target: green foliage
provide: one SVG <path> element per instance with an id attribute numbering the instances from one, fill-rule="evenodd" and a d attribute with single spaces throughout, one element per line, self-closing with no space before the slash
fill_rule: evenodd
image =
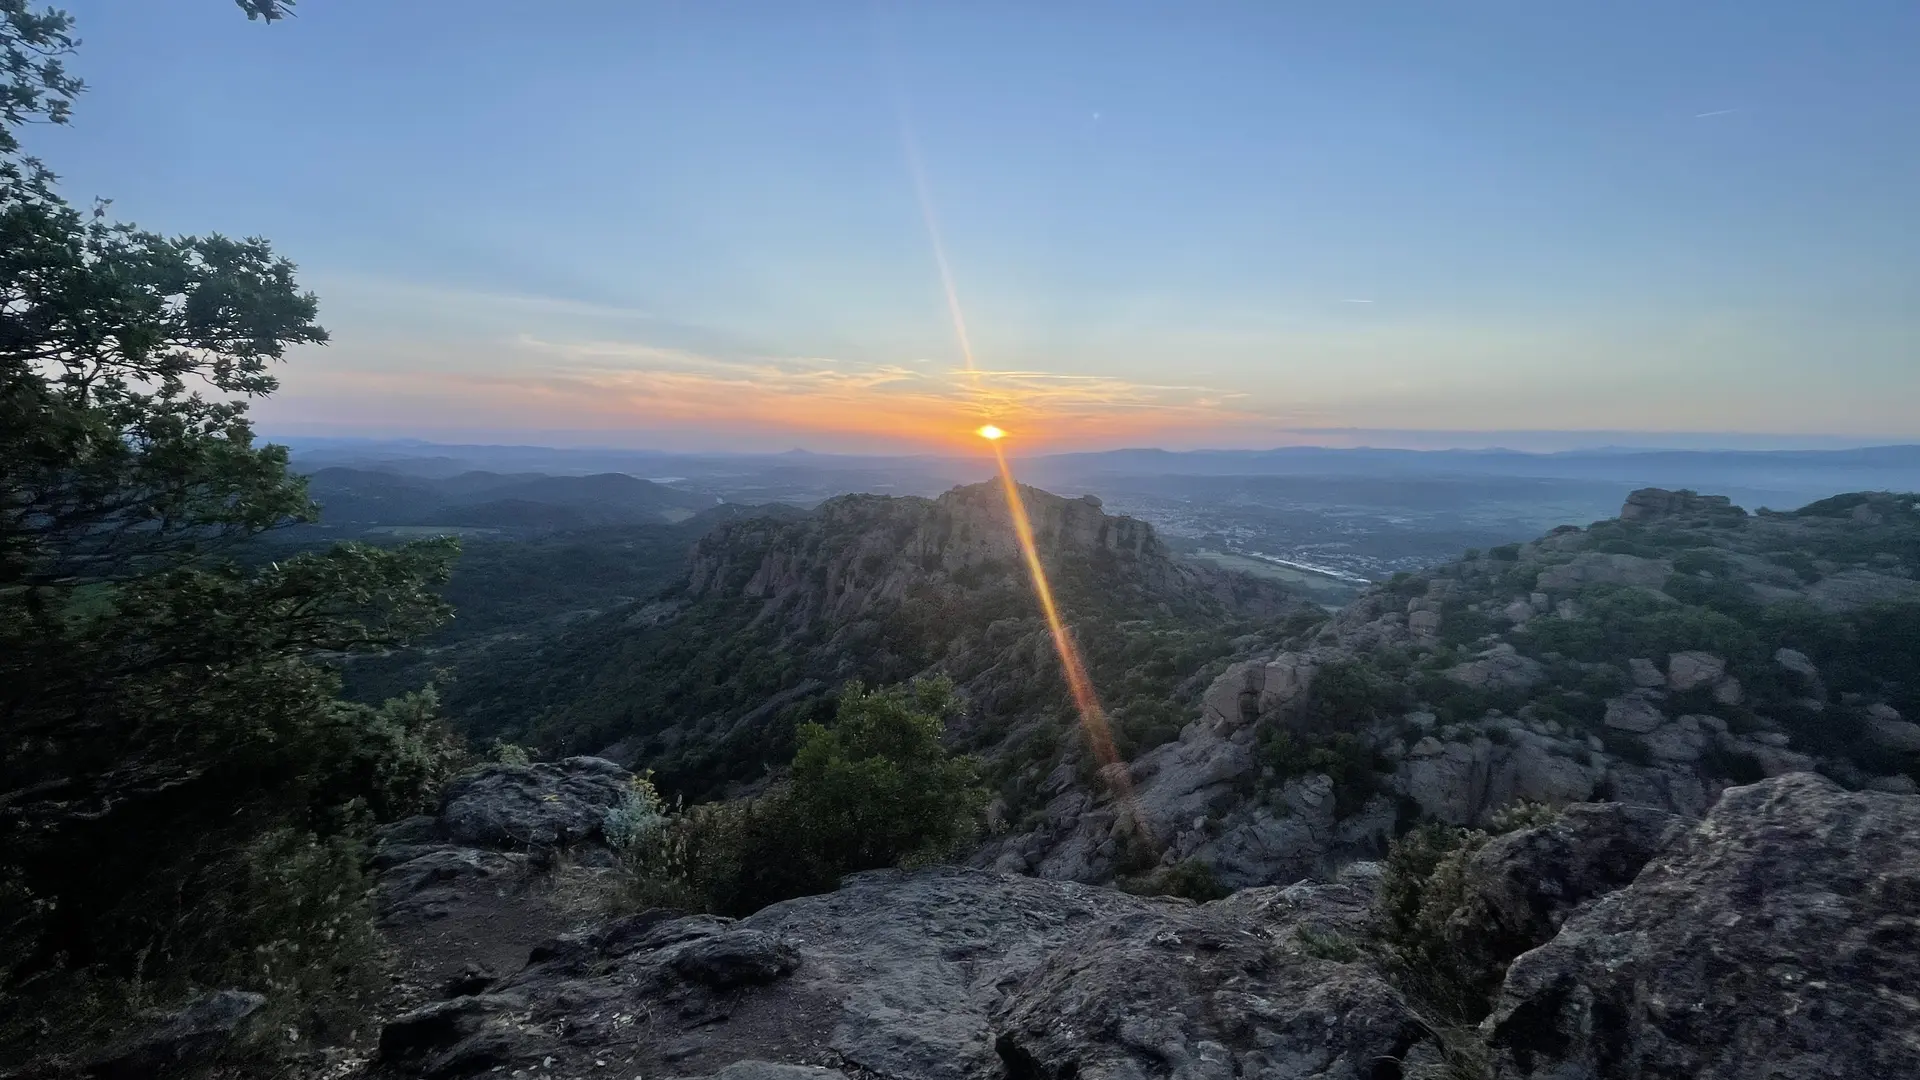
<path id="1" fill-rule="evenodd" d="M 1324 664 L 1315 675 L 1309 687 L 1301 713 L 1307 726 L 1315 731 L 1350 732 L 1363 730 L 1378 720 L 1404 712 L 1410 703 L 1403 684 L 1397 679 L 1384 676 L 1372 664 L 1355 660 Z"/>
<path id="2" fill-rule="evenodd" d="M 297 289 L 291 265 L 260 239 L 164 237 L 67 204 L 40 163 L 20 156 L 14 124 L 63 120 L 78 86 L 59 66 L 73 44 L 67 17 L 10 1 L 0 8 L 0 505 L 0 882 L 0 926 L 11 932 L 0 987 L 0 1060 L 30 1034 L 44 1045 L 90 1036 L 136 1009 L 204 985 L 235 985 L 271 993 L 276 1015 L 307 1031 L 356 1001 L 374 962 L 358 839 L 371 821 L 414 811 L 460 754 L 426 693 L 375 706 L 338 704 L 326 656 L 398 645 L 438 624 L 446 610 L 433 593 L 456 553 L 450 542 L 382 550 L 350 545 L 247 566 L 230 557 L 241 543 L 313 512 L 301 482 L 287 473 L 285 448 L 255 444 L 246 410 L 277 385 L 268 368 L 294 346 L 325 342 L 312 296 Z M 278 17 L 285 6 L 259 2 L 249 14 Z"/>
<path id="3" fill-rule="evenodd" d="M 1441 644 L 1459 647 L 1472 644 L 1498 629 L 1493 619 L 1484 612 L 1463 606 L 1449 605 L 1443 609 L 1439 638 Z"/>
<path id="4" fill-rule="evenodd" d="M 1400 975 L 1417 996 L 1451 1020 L 1472 1021 L 1485 1014 L 1485 1003 L 1473 989 L 1463 985 L 1445 931 L 1447 922 L 1462 903 L 1465 893 L 1465 860 L 1491 839 L 1487 833 L 1437 824 L 1421 825 L 1395 841 L 1385 860 L 1377 904 L 1381 916 L 1385 943 Z"/>
<path id="5" fill-rule="evenodd" d="M 1491 711 L 1512 712 L 1527 700 L 1526 692 L 1492 687 L 1472 687 L 1435 672 L 1424 672 L 1414 681 L 1413 696 L 1432 710 L 1442 724 L 1474 724 Z"/>
<path id="6" fill-rule="evenodd" d="M 1364 954 L 1359 945 L 1338 932 L 1317 930 L 1304 924 L 1296 928 L 1296 939 L 1307 954 L 1316 958 L 1341 963 L 1350 963 L 1358 960 Z"/>
<path id="7" fill-rule="evenodd" d="M 1732 564 L 1724 554 L 1716 550 L 1696 548 L 1685 551 L 1674 559 L 1674 569 L 1677 574 L 1692 576 L 1702 574 L 1724 576 L 1731 572 Z"/>
<path id="8" fill-rule="evenodd" d="M 1630 657 L 1664 657 L 1673 652 L 1697 649 L 1715 653 L 1737 663 L 1753 663 L 1766 653 L 1759 635 L 1737 618 L 1709 608 L 1664 601 L 1640 590 L 1596 585 L 1580 592 L 1581 618 L 1535 620 L 1514 640 L 1536 655 L 1555 653 L 1577 661 L 1618 663 Z"/>
<path id="9" fill-rule="evenodd" d="M 628 843 L 631 896 L 651 897 L 729 914 L 747 914 L 777 900 L 831 890 L 844 874 L 892 866 L 925 864 L 949 857 L 974 836 L 987 793 L 977 784 L 977 762 L 950 754 L 940 743 L 944 717 L 957 707 L 951 684 L 941 679 L 873 690 L 852 683 L 842 690 L 834 723 L 804 725 L 787 782 L 756 798 L 703 806 L 637 831 L 637 841 Z M 649 787 L 642 816 L 660 811 Z"/>
<path id="10" fill-rule="evenodd" d="M 856 683 L 841 689 L 835 722 L 830 727 L 811 722 L 801 729 L 799 747 L 792 764 L 792 808 L 804 826 L 808 847 L 841 872 L 944 858 L 973 835 L 976 815 L 982 804 L 975 760 L 950 755 L 940 743 L 945 717 L 959 707 L 949 680 L 935 679 L 871 691 Z"/>
<path id="11" fill-rule="evenodd" d="M 1262 755 L 1279 780 L 1318 773 L 1326 774 L 1333 781 L 1336 815 L 1345 816 L 1363 809 L 1368 800 L 1382 790 L 1381 765 L 1370 743 L 1365 737 L 1349 732 L 1312 734 L 1269 727 L 1261 735 Z"/>
<path id="12" fill-rule="evenodd" d="M 1394 842 L 1385 861 L 1376 906 L 1381 919 L 1384 941 L 1396 977 L 1424 1007 L 1449 1025 L 1470 1025 L 1486 1015 L 1497 981 L 1491 972 L 1468 970 L 1451 938 L 1468 900 L 1466 870 L 1468 861 L 1496 835 L 1549 824 L 1558 818 L 1557 809 L 1523 802 L 1490 815 L 1486 829 L 1466 829 L 1434 823 L 1418 826 Z"/>
<path id="13" fill-rule="evenodd" d="M 1233 891 L 1221 884 L 1210 865 L 1197 859 L 1188 859 L 1172 865 L 1156 869 L 1148 874 L 1122 877 L 1116 883 L 1122 890 L 1135 895 L 1180 897 L 1204 903 L 1230 896 Z"/>

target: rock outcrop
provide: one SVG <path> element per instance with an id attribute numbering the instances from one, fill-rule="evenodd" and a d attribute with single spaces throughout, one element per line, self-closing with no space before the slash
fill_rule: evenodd
<path id="1" fill-rule="evenodd" d="M 592 884 L 613 863 L 602 832 L 609 812 L 631 796 L 631 774 L 600 758 L 577 757 L 529 766 L 494 764 L 479 767 L 447 785 L 439 814 L 411 817 L 380 830 L 373 856 L 378 924 L 405 960 L 397 974 L 406 988 L 403 998 L 414 999 L 440 991 L 459 998 L 482 994 L 521 965 L 533 945 L 594 917 Z M 454 1011 L 447 1024 L 467 1015 Z"/>
<path id="2" fill-rule="evenodd" d="M 565 846 L 600 837 L 607 813 L 631 796 L 631 773 L 613 762 L 591 757 L 573 757 L 554 763 L 488 766 L 452 782 L 444 793 L 439 825 L 447 840 L 459 845 L 506 850 L 523 850 Z"/>
<path id="3" fill-rule="evenodd" d="M 1411 1075 L 1444 1057 L 1425 1004 L 1381 966 L 1376 866 L 1359 863 L 1333 881 L 1247 889 L 1208 905 L 981 870 L 946 868 L 854 874 L 835 893 L 786 901 L 740 920 L 652 911 L 606 920 L 536 945 L 516 968 L 481 992 L 425 1003 L 384 1026 L 377 1071 L 389 1076 L 672 1076 L 738 1080 L 1012 1080 L 1152 1077 L 1359 1080 Z M 1896 1077 L 1920 1069 L 1920 797 L 1846 792 L 1818 777 L 1796 775 L 1731 789 L 1701 822 L 1622 804 L 1574 805 L 1552 822 L 1493 839 L 1464 863 L 1461 903 L 1443 931 L 1468 985 L 1498 988 L 1481 1034 L 1500 1080 L 1599 1080 L 1606 1077 Z"/>
<path id="4" fill-rule="evenodd" d="M 1261 1075 L 1363 1080 L 1425 1035 L 1401 996 L 1351 948 L 1367 933 L 1371 893 L 1364 882 L 1250 890 L 1209 906 L 982 871 L 932 869 L 855 874 L 835 893 L 777 904 L 743 920 L 636 915 L 538 947 L 529 963 L 489 994 L 434 1003 L 389 1023 L 381 1042 L 388 1070 L 446 1078 L 537 1066 L 565 1075 L 766 1076 L 773 1062 L 891 1080 L 984 1080 L 1009 1076 Z"/>
<path id="5" fill-rule="evenodd" d="M 1498 836 L 1470 857 L 1463 870 L 1465 901 L 1445 926 L 1445 939 L 1464 984 L 1490 992 L 1499 985 L 1510 960 L 1553 939 L 1568 916 L 1585 904 L 1629 884 L 1683 825 L 1676 815 L 1650 808 L 1611 803 L 1571 805 L 1552 823 Z"/>
<path id="6" fill-rule="evenodd" d="M 1003 492 L 995 482 L 955 488 L 936 499 L 858 494 L 829 499 L 810 516 L 794 521 L 750 520 L 722 526 L 696 543 L 689 562 L 688 595 L 756 598 L 779 608 L 781 618 L 793 626 L 845 622 L 899 603 L 918 588 L 980 576 L 1013 574 L 1017 586 L 1024 562 Z M 1277 614 L 1303 606 L 1303 601 L 1271 583 L 1175 559 L 1145 521 L 1104 512 L 1097 497 L 1070 499 L 1022 485 L 1020 493 L 1043 559 L 1096 560 L 1145 601 L 1190 602 L 1199 596 L 1242 610 Z"/>
<path id="7" fill-rule="evenodd" d="M 1920 1076 L 1920 799 L 1903 795 L 1845 792 L 1828 781 L 1802 774 L 1728 790 L 1700 824 L 1649 863 L 1631 883 L 1567 918 L 1554 939 L 1515 960 L 1486 1028 L 1501 1080 L 1598 1080 L 1605 1077 L 1801 1078 Z"/>
<path id="8" fill-rule="evenodd" d="M 1642 522 L 1666 518 L 1724 515 L 1745 516 L 1745 511 L 1733 505 L 1727 496 L 1701 495 L 1689 490 L 1671 491 L 1655 488 L 1645 488 L 1630 493 L 1619 516 L 1625 521 Z"/>

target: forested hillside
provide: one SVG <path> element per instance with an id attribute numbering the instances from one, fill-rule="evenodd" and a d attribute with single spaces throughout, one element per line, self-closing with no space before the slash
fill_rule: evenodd
<path id="1" fill-rule="evenodd" d="M 881 684 L 937 672 L 954 678 L 970 706 L 956 723 L 956 738 L 998 761 L 1057 759 L 1073 743 L 1071 711 L 997 487 L 957 488 L 938 500 L 847 495 L 798 520 L 750 518 L 720 527 L 698 541 L 683 579 L 654 599 L 607 611 L 532 649 L 493 648 L 446 686 L 450 707 L 479 739 L 524 741 L 546 753 L 605 751 L 655 769 L 668 789 L 699 796 L 754 777 L 791 753 L 794 726 L 829 706 L 833 688 L 850 677 Z M 1101 688 L 1123 749 L 1134 753 L 1174 737 L 1199 690 L 1232 659 L 1320 617 L 1318 609 L 1273 584 L 1183 563 L 1168 555 L 1145 523 L 1104 515 L 1095 500 L 1069 500 L 1024 488 L 1059 599 Z"/>

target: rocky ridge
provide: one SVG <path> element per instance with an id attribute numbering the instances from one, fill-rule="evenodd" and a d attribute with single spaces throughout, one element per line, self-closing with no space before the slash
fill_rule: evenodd
<path id="1" fill-rule="evenodd" d="M 801 518 L 753 518 L 721 525 L 694 546 L 683 586 L 647 606 L 605 616 L 571 634 L 563 651 L 538 665 L 559 693 L 530 738 L 549 752 L 589 752 L 654 768 L 668 791 L 702 798 L 762 777 L 800 718 L 850 678 L 885 684 L 933 674 L 955 679 L 971 707 L 953 728 L 957 741 L 993 760 L 1014 757 L 1030 746 L 1056 751 L 1070 702 L 997 484 L 955 488 L 936 499 L 859 495 L 836 497 Z M 1275 583 L 1174 558 L 1144 521 L 1105 513 L 1096 498 L 1069 499 L 1022 487 L 1040 554 L 1103 691 L 1122 743 L 1136 750 L 1165 741 L 1178 730 L 1178 712 L 1225 663 L 1273 644 L 1290 617 L 1316 619 L 1320 609 Z"/>
<path id="2" fill-rule="evenodd" d="M 1133 759 L 1124 788 L 1079 785 L 1072 770 L 1057 767 L 1044 783 L 1051 799 L 1026 828 L 992 842 L 975 864 L 1078 881 L 1104 881 L 1141 859 L 1134 834 L 1144 831 L 1161 866 L 1198 859 L 1231 887 L 1291 881 L 1382 850 L 1397 825 L 1422 818 L 1467 826 L 1520 801 L 1558 806 L 1605 798 L 1698 818 L 1730 784 L 1799 772 L 1820 771 L 1851 786 L 1912 793 L 1920 784 L 1920 726 L 1908 718 L 1920 700 L 1913 650 L 1920 621 L 1920 505 L 1913 496 L 1846 495 L 1788 514 L 1749 514 L 1720 498 L 1649 489 L 1630 495 L 1621 518 L 1498 549 L 1380 586 L 1289 649 L 1233 664 L 1210 685 L 1180 736 Z M 1302 744 L 1340 747 L 1353 761 L 1337 778 L 1323 759 L 1303 764 L 1273 750 Z M 1130 802 L 1118 806 L 1109 791 L 1128 790 Z"/>

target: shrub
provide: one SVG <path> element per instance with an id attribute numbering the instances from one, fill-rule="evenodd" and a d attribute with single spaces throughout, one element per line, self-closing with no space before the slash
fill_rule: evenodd
<path id="1" fill-rule="evenodd" d="M 1280 779 L 1319 773 L 1327 774 L 1333 783 L 1336 815 L 1345 817 L 1362 809 L 1370 798 L 1383 788 L 1372 745 L 1362 737 L 1346 731 L 1320 735 L 1269 728 L 1261 736 L 1266 759 Z"/>
<path id="2" fill-rule="evenodd" d="M 1121 878 L 1116 882 L 1122 890 L 1136 895 L 1181 897 L 1203 903 L 1231 896 L 1232 890 L 1221 884 L 1210 865 L 1197 859 L 1188 859 L 1148 874 Z"/>
<path id="3" fill-rule="evenodd" d="M 1367 663 L 1356 661 L 1327 663 L 1317 672 L 1308 689 L 1302 713 L 1307 724 L 1316 731 L 1350 732 L 1363 729 L 1377 720 L 1404 711 L 1409 703 L 1404 686 L 1398 680 L 1385 677 Z"/>
<path id="4" fill-rule="evenodd" d="M 517 743 L 496 739 L 490 749 L 490 755 L 494 761 L 504 765 L 524 766 L 531 763 L 532 757 L 528 750 Z"/>
<path id="5" fill-rule="evenodd" d="M 832 727 L 810 722 L 800 730 L 800 747 L 793 760 L 791 798 L 809 848 L 845 872 L 945 858 L 973 835 L 984 800 L 975 759 L 950 755 L 940 742 L 945 717 L 958 708 L 951 682 L 943 678 L 871 691 L 856 683 L 843 688 Z"/>
<path id="6" fill-rule="evenodd" d="M 1301 924 L 1296 930 L 1296 937 L 1305 953 L 1316 958 L 1341 963 L 1350 963 L 1359 959 L 1362 954 L 1360 947 L 1342 934 L 1334 931 L 1321 931 Z"/>
<path id="7" fill-rule="evenodd" d="M 1472 968 L 1460 954 L 1450 927 L 1468 903 L 1466 868 L 1471 857 L 1497 835 L 1551 823 L 1559 811 L 1537 804 L 1521 803 L 1489 815 L 1486 829 L 1466 829 L 1434 823 L 1415 828 L 1394 842 L 1385 861 L 1376 904 L 1394 974 L 1414 997 L 1449 1025 L 1472 1024 L 1486 1015 L 1499 973 Z"/>
<path id="8" fill-rule="evenodd" d="M 613 812 L 636 823 L 621 857 L 629 880 L 623 892 L 628 903 L 701 908 L 728 914 L 746 914 L 776 901 L 832 889 L 846 873 L 892 866 L 925 864 L 950 856 L 974 836 L 985 797 L 974 758 L 949 754 L 940 741 L 945 716 L 957 706 L 951 683 L 941 678 L 872 691 L 854 682 L 842 690 L 833 724 L 803 724 L 788 778 L 757 798 L 696 807 L 680 815 L 666 815 L 650 785 L 636 786 L 635 800 Z"/>

